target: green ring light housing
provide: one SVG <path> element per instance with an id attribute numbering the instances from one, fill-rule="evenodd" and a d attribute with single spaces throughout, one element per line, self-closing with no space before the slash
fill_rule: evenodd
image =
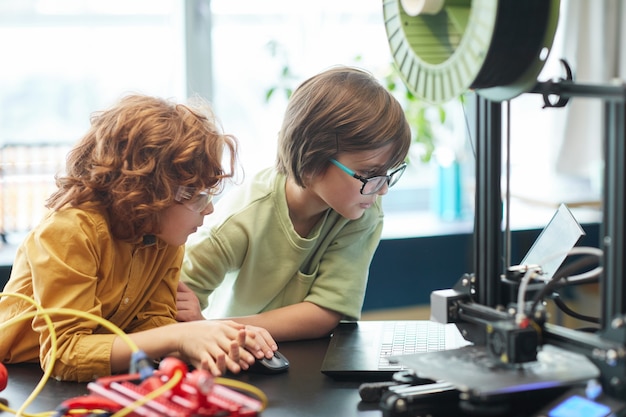
<path id="1" fill-rule="evenodd" d="M 442 103 L 450 100 L 469 90 L 474 90 L 483 97 L 495 101 L 509 100 L 531 89 L 535 84 L 549 54 L 558 23 L 560 0 L 383 0 L 383 13 L 390 50 L 404 82 L 413 94 L 431 103 Z"/>

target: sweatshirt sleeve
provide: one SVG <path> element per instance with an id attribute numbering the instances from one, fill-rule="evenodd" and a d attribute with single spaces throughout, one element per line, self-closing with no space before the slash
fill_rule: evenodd
<path id="1" fill-rule="evenodd" d="M 197 232 L 187 243 L 185 249 L 185 255 L 183 260 L 180 279 L 195 293 L 199 300 L 200 305 L 203 310 L 208 307 L 208 298 L 213 292 L 223 281 L 228 271 L 234 268 L 232 258 L 232 254 L 212 232 L 209 227 L 204 227 Z"/>

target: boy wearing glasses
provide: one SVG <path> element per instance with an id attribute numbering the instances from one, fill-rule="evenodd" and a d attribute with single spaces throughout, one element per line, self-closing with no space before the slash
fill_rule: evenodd
<path id="1" fill-rule="evenodd" d="M 221 199 L 206 226 L 190 237 L 183 265 L 180 290 L 178 296 L 179 320 L 197 320 L 203 317 L 214 318 L 228 317 L 239 323 L 265 327 L 277 341 L 313 338 L 328 335 L 342 318 L 355 319 L 360 317 L 370 263 L 381 236 L 383 217 L 380 198 L 402 175 L 410 143 L 410 129 L 400 105 L 371 74 L 356 68 L 333 67 L 307 80 L 296 89 L 289 102 L 279 136 L 276 166 L 262 171 L 243 187 L 233 190 Z"/>
<path id="2" fill-rule="evenodd" d="M 28 234 L 18 250 L 9 280 L 0 299 L 0 361 L 7 363 L 39 361 L 46 370 L 54 359 L 51 376 L 64 380 L 85 381 L 129 370 L 131 347 L 97 321 L 70 314 L 50 315 L 55 330 L 56 342 L 42 316 L 5 326 L 7 322 L 36 309 L 29 299 L 46 308 L 63 308 L 91 313 L 120 327 L 152 359 L 175 355 L 218 376 L 227 370 L 238 372 L 264 356 L 272 357 L 276 345 L 267 331 L 231 321 L 204 321 L 180 323 L 176 320 L 176 294 L 185 242 L 213 210 L 211 197 L 232 174 L 236 155 L 236 138 L 218 131 L 212 114 L 206 105 L 192 107 L 138 95 L 125 97 L 116 106 L 93 117 L 90 129 L 68 155 L 65 175 L 57 178 L 58 190 L 46 201 L 50 211 L 36 228 Z M 230 167 L 222 168 L 222 155 L 230 154 Z"/>

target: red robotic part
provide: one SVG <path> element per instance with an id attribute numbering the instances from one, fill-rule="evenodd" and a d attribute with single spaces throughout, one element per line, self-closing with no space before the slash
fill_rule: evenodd
<path id="1" fill-rule="evenodd" d="M 181 361 L 175 358 L 166 358 L 161 363 L 158 370 L 151 376 L 140 382 L 138 374 L 121 375 L 101 378 L 87 385 L 91 395 L 66 401 L 63 405 L 65 410 L 83 408 L 100 409 L 114 412 L 126 407 L 136 407 L 128 415 L 134 417 L 209 417 L 213 416 L 226 417 L 257 417 L 262 408 L 261 401 L 222 385 L 216 384 L 211 374 L 203 370 L 196 370 L 189 372 L 187 366 Z M 141 401 L 169 382 L 174 376 L 182 378 L 174 386 L 157 396 L 139 405 L 135 403 Z M 102 401 L 98 408 L 98 399 Z"/>
<path id="2" fill-rule="evenodd" d="M 5 366 L 1 363 L 0 364 L 0 391 L 2 391 L 7 388 L 8 378 L 8 372 Z"/>

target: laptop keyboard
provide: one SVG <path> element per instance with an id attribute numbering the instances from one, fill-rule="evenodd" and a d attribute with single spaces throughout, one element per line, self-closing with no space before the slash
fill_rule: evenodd
<path id="1" fill-rule="evenodd" d="M 383 338 L 379 360 L 379 369 L 401 370 L 403 366 L 396 363 L 390 363 L 388 359 L 391 356 L 407 355 L 417 353 L 433 351 L 439 351 L 445 349 L 445 327 L 438 323 L 427 321 L 408 321 L 406 322 L 390 322 L 385 324 L 383 334 Z"/>

